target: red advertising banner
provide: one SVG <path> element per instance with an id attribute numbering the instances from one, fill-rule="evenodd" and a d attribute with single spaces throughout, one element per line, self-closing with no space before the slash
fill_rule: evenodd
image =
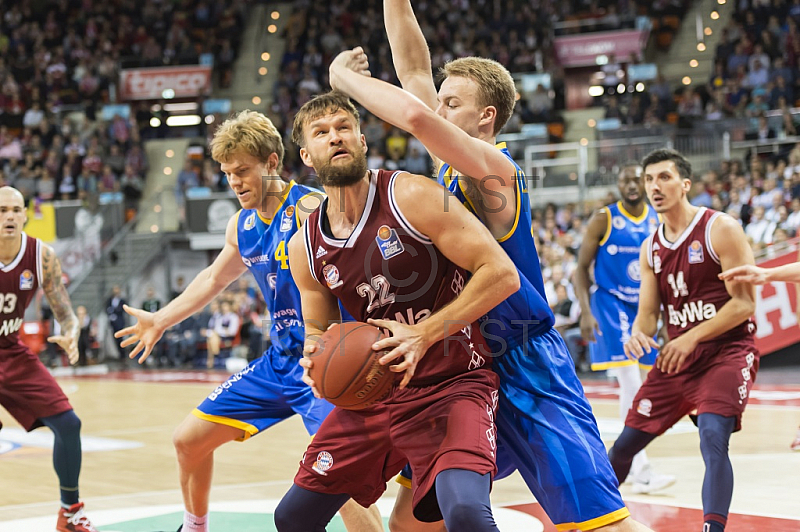
<path id="1" fill-rule="evenodd" d="M 163 92 L 171 88 L 174 93 L 171 97 L 179 98 L 184 97 L 193 97 L 211 92 L 211 66 L 207 65 L 184 66 L 130 69 L 122 70 L 120 76 L 120 98 L 124 100 L 135 100 L 158 99 L 162 98 Z"/>
<path id="2" fill-rule="evenodd" d="M 646 44 L 649 34 L 648 30 L 621 30 L 608 32 L 597 32 L 556 37 L 554 43 L 556 56 L 560 64 L 565 67 L 579 67 L 596 65 L 596 58 L 601 55 L 609 56 L 613 54 L 618 61 L 628 61 L 632 53 L 640 56 Z"/>
<path id="3" fill-rule="evenodd" d="M 762 355 L 765 355 L 796 343 L 800 342 L 800 329 L 794 312 L 797 307 L 796 290 L 792 283 L 776 282 L 756 287 L 756 307 L 755 316 L 757 325 L 756 344 Z M 788 248 L 785 254 L 768 260 L 757 262 L 760 267 L 773 267 L 797 261 L 798 255 L 797 251 L 793 246 Z"/>

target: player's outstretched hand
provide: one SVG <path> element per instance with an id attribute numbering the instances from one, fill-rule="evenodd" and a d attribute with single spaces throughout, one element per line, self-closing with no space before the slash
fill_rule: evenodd
<path id="1" fill-rule="evenodd" d="M 727 270 L 717 275 L 722 281 L 729 281 L 746 283 L 750 283 L 756 285 L 764 285 L 767 281 L 767 270 L 763 268 L 754 265 L 744 264 Z"/>
<path id="2" fill-rule="evenodd" d="M 597 342 L 595 335 L 602 335 L 602 333 L 599 329 L 599 326 L 594 316 L 588 312 L 581 315 L 580 320 L 580 330 L 582 339 L 586 342 L 591 343 Z"/>
<path id="3" fill-rule="evenodd" d="M 371 76 L 369 69 L 369 62 L 367 56 L 362 47 L 359 46 L 351 50 L 346 50 L 340 53 L 332 62 L 329 68 L 329 81 L 332 88 L 341 90 L 339 83 L 339 77 L 344 70 L 351 70 L 356 73 L 369 77 Z"/>
<path id="4" fill-rule="evenodd" d="M 77 337 L 69 335 L 55 335 L 47 338 L 48 342 L 57 344 L 67 353 L 70 364 L 73 365 L 77 364 L 79 358 L 79 354 L 77 342 Z"/>
<path id="5" fill-rule="evenodd" d="M 368 319 L 367 323 L 373 326 L 389 330 L 393 335 L 382 339 L 372 345 L 373 351 L 389 351 L 379 359 L 379 363 L 385 365 L 402 356 L 404 361 L 388 367 L 392 372 L 406 372 L 399 385 L 400 389 L 405 388 L 414 375 L 418 363 L 427 351 L 429 344 L 417 327 L 390 320 Z"/>
<path id="6" fill-rule="evenodd" d="M 138 361 L 140 365 L 149 357 L 155 345 L 163 335 L 164 329 L 156 325 L 154 314 L 143 310 L 134 308 L 124 305 L 123 307 L 126 313 L 136 319 L 136 323 L 118 331 L 114 334 L 115 338 L 120 338 L 127 337 L 119 344 L 124 348 L 136 344 L 134 348 L 129 355 L 131 359 L 135 358 L 138 354 L 142 353 Z"/>
<path id="7" fill-rule="evenodd" d="M 629 359 L 637 361 L 646 353 L 650 353 L 653 348 L 658 349 L 659 346 L 652 337 L 647 336 L 643 333 L 637 331 L 631 335 L 630 339 L 623 345 L 624 353 Z"/>
<path id="8" fill-rule="evenodd" d="M 308 356 L 314 353 L 318 348 L 315 343 L 306 343 L 303 352 L 304 356 L 299 361 L 300 366 L 304 368 L 302 381 L 311 387 L 312 391 L 317 398 L 322 398 L 322 396 L 316 387 L 314 382 L 310 377 L 309 371 L 313 365 L 313 361 Z"/>
<path id="9" fill-rule="evenodd" d="M 656 362 L 656 367 L 666 374 L 677 373 L 681 370 L 687 358 L 696 348 L 697 344 L 688 334 L 684 334 L 670 341 L 662 347 Z"/>

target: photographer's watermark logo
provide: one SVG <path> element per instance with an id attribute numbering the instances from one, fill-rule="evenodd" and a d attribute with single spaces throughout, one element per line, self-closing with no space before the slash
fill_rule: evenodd
<path id="1" fill-rule="evenodd" d="M 388 260 L 404 252 L 405 249 L 396 231 L 388 226 L 384 225 L 379 228 L 376 240 L 379 249 L 384 260 Z"/>

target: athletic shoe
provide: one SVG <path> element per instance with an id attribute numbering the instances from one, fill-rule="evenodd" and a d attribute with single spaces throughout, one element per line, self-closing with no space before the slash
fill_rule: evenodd
<path id="1" fill-rule="evenodd" d="M 637 494 L 651 494 L 662 490 L 672 485 L 676 482 L 676 476 L 670 475 L 651 473 L 646 481 L 634 479 L 632 487 L 632 491 Z"/>
<path id="2" fill-rule="evenodd" d="M 84 503 L 81 502 L 73 505 L 68 509 L 61 508 L 59 511 L 56 532 L 99 532 L 91 523 L 89 519 L 84 512 Z"/>
<path id="3" fill-rule="evenodd" d="M 800 451 L 800 429 L 799 427 L 795 438 L 793 442 L 791 443 L 790 448 L 793 451 Z"/>

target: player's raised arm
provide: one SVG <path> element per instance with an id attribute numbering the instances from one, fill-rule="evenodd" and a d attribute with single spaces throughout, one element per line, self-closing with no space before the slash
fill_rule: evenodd
<path id="1" fill-rule="evenodd" d="M 766 283 L 777 282 L 783 282 L 800 283 L 800 262 L 796 262 L 772 268 L 764 268 L 749 264 L 734 267 L 719 274 L 719 278 L 725 281 L 748 283 L 756 285 L 762 285 Z"/>
<path id="2" fill-rule="evenodd" d="M 304 238 L 305 230 L 300 230 L 291 239 L 288 246 L 290 271 L 301 296 L 301 305 L 305 331 L 305 340 L 304 355 L 312 353 L 316 350 L 319 338 L 331 324 L 338 322 L 341 318 L 337 299 L 327 288 L 318 283 L 312 275 Z M 303 380 L 307 384 L 312 387 L 316 396 L 321 397 L 313 382 L 307 374 L 312 365 L 311 361 L 305 356 L 299 363 L 305 368 Z"/>
<path id="3" fill-rule="evenodd" d="M 129 356 L 133 358 L 142 352 L 139 363 L 143 363 L 166 329 L 182 321 L 202 309 L 230 284 L 245 272 L 246 268 L 239 253 L 237 237 L 238 213 L 229 220 L 226 230 L 224 247 L 212 264 L 199 273 L 181 294 L 156 313 L 152 313 L 125 306 L 126 312 L 136 319 L 136 323 L 117 332 L 116 337 L 128 336 L 122 343 L 123 347 L 137 344 Z"/>
<path id="4" fill-rule="evenodd" d="M 357 101 L 373 114 L 413 135 L 438 159 L 449 163 L 459 172 L 483 183 L 484 178 L 490 177 L 485 183 L 512 188 L 516 186 L 516 167 L 502 152 L 489 143 L 472 136 L 440 116 L 413 94 L 381 80 L 363 75 L 366 58 L 362 49 L 358 48 L 340 53 L 330 66 L 330 82 L 332 87 L 343 92 Z M 496 110 L 491 106 L 486 108 L 486 120 L 493 120 Z M 448 101 L 446 105 L 459 105 L 456 101 Z"/>
<path id="5" fill-rule="evenodd" d="M 410 0 L 384 0 L 384 21 L 394 66 L 399 80 L 403 88 L 416 96 L 432 109 L 437 107 L 437 95 L 434 83 L 429 48 L 414 13 Z"/>
<path id="6" fill-rule="evenodd" d="M 416 231 L 429 238 L 433 244 L 450 261 L 472 273 L 462 292 L 449 304 L 415 326 L 406 326 L 381 320 L 369 320 L 380 327 L 392 323 L 394 337 L 379 341 L 374 348 L 380 349 L 394 347 L 393 351 L 381 358 L 381 364 L 403 355 L 406 361 L 393 367 L 393 371 L 407 371 L 401 386 L 410 380 L 417 361 L 431 345 L 459 331 L 485 314 L 519 289 L 520 285 L 519 273 L 513 263 L 481 222 L 469 212 L 443 188 L 425 177 L 403 173 L 396 178 L 395 199 L 398 209 Z M 407 337 L 406 345 L 400 345 L 399 337 Z M 414 361 L 411 352 L 420 354 Z"/>
<path id="7" fill-rule="evenodd" d="M 661 302 L 658 289 L 658 282 L 650 262 L 649 253 L 649 244 L 652 240 L 652 237 L 644 242 L 640 251 L 640 274 L 641 278 L 637 314 L 631 329 L 631 337 L 624 345 L 624 352 L 629 358 L 638 359 L 642 357 L 645 352 L 649 353 L 653 347 L 658 349 L 658 345 L 653 339 L 658 330 L 658 322 L 661 312 Z"/>
<path id="8" fill-rule="evenodd" d="M 609 212 L 604 208 L 594 213 L 587 224 L 586 233 L 581 242 L 575 274 L 575 289 L 581 310 L 580 325 L 582 338 L 588 342 L 595 342 L 595 330 L 598 330 L 598 324 L 591 311 L 590 290 L 592 283 L 589 270 L 594 261 L 601 242 L 610 226 Z"/>
<path id="9" fill-rule="evenodd" d="M 55 317 L 61 328 L 61 334 L 49 337 L 47 341 L 59 344 L 68 356 L 71 365 L 77 364 L 79 354 L 77 344 L 80 332 L 80 326 L 77 318 L 71 306 L 70 298 L 62 280 L 62 271 L 60 262 L 54 250 L 49 246 L 42 243 L 41 250 L 42 278 L 40 282 Z"/>

